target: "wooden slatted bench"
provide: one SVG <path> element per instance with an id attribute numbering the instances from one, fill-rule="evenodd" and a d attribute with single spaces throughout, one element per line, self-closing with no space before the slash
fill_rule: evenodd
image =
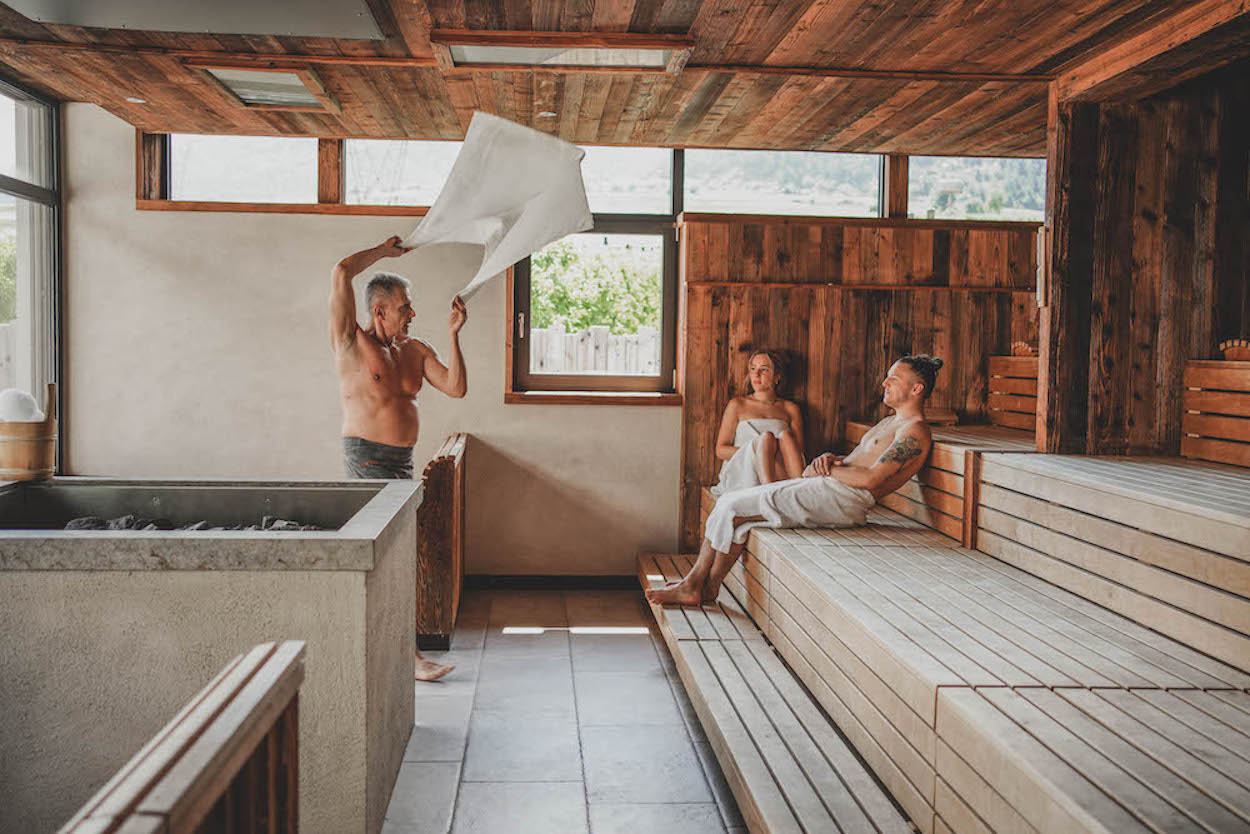
<path id="1" fill-rule="evenodd" d="M 1036 446 L 1033 433 L 995 425 L 966 425 L 945 427 L 932 427 L 933 449 L 924 468 L 897 492 L 882 499 L 882 506 L 915 520 L 969 546 L 974 546 L 977 527 L 974 514 L 966 512 L 967 507 L 976 507 L 977 472 L 982 454 L 993 451 L 1032 452 Z M 866 423 L 848 422 L 847 436 L 849 445 L 857 444 L 872 426 Z"/>
<path id="2" fill-rule="evenodd" d="M 908 834 L 912 828 L 801 685 L 778 658 L 731 595 L 723 592 L 716 606 L 651 606 L 682 680 L 751 832 L 802 832 L 827 834 Z M 639 559 L 639 577 L 643 587 L 657 586 L 684 573 L 690 566 L 690 557 L 643 554 Z"/>
<path id="3" fill-rule="evenodd" d="M 447 651 L 456 620 L 464 575 L 465 551 L 465 497 L 466 455 L 470 435 L 459 433 L 449 436 L 427 465 L 423 474 L 424 498 L 418 510 L 419 533 L 416 578 L 416 630 L 418 649 Z"/>
<path id="4" fill-rule="evenodd" d="M 1216 801 L 1203 798 L 1206 784 L 1226 786 L 1243 778 L 1246 759 L 1209 747 L 1207 736 L 1227 724 L 1231 743 L 1242 744 L 1248 718 L 1250 675 L 990 555 L 955 546 L 895 515 L 896 521 L 853 530 L 753 530 L 737 581 L 726 580 L 725 589 L 754 618 L 770 642 L 922 831 L 1146 831 L 1139 814 L 1163 831 L 1202 830 L 1199 821 L 1217 819 L 1225 811 L 1250 823 L 1250 802 L 1235 790 Z M 1057 747 L 1035 740 L 1033 729 L 1062 727 L 1075 720 L 1066 703 L 1087 699 L 1087 692 L 1117 702 L 1120 712 L 1105 712 L 1111 726 L 1103 733 L 1051 734 Z M 1162 739 L 1151 734 L 1164 726 L 1154 711 L 1125 709 L 1138 701 L 1115 701 L 1128 696 L 1164 700 L 1175 719 Z M 1207 781 L 1169 778 L 1167 750 L 1179 743 L 1188 751 L 1185 761 Z M 1180 817 L 1160 813 L 1174 802 L 1189 803 Z M 922 531 L 929 541 L 906 539 Z"/>
<path id="5" fill-rule="evenodd" d="M 298 832 L 298 691 L 303 680 L 305 645 L 302 641 L 262 644 L 235 658 L 158 733 L 60 829 L 61 834 L 178 834 L 202 831 L 267 834 Z"/>
<path id="6" fill-rule="evenodd" d="M 1250 361 L 1214 360 L 1206 361 L 1194 360 L 1186 363 L 1183 380 L 1182 406 L 1184 410 L 1180 451 L 1185 457 L 1250 467 Z"/>
<path id="7" fill-rule="evenodd" d="M 1152 458 L 990 454 L 983 458 L 980 497 L 978 546 L 986 552 L 1088 598 L 1142 624 L 1245 669 L 1250 669 L 1250 469 L 1175 458 Z"/>

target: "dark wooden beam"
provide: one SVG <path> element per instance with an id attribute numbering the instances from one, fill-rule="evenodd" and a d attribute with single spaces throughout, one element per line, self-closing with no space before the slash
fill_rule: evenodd
<path id="1" fill-rule="evenodd" d="M 384 56 L 376 55 L 325 55 L 301 53 L 262 53 L 224 50 L 197 50 L 157 47 L 144 47 L 110 44 L 38 40 L 18 38 L 0 38 L 0 46 L 18 50 L 61 52 L 76 52 L 174 58 L 190 61 L 209 61 L 215 66 L 235 66 L 248 69 L 295 69 L 313 64 L 357 66 L 432 67 L 437 65 L 433 57 Z"/>
<path id="2" fill-rule="evenodd" d="M 318 139 L 318 203 L 343 203 L 343 141 L 336 139 Z"/>
<path id="3" fill-rule="evenodd" d="M 884 216 L 888 218 L 906 218 L 908 214 L 909 157 L 901 154 L 888 154 L 884 158 L 882 205 Z"/>
<path id="4" fill-rule="evenodd" d="M 1049 453 L 1084 453 L 1087 443 L 1091 328 L 1092 322 L 1093 236 L 1098 158 L 1099 113 L 1097 105 L 1082 102 L 1062 104 L 1053 102 L 1054 165 L 1048 167 L 1049 191 L 1055 195 L 1050 238 L 1050 270 L 1040 322 L 1037 450 Z"/>
<path id="5" fill-rule="evenodd" d="M 1052 76 L 1040 74 L 984 73 L 899 70 L 895 69 L 853 69 L 849 68 L 755 65 L 688 64 L 683 72 L 728 72 L 752 75 L 803 76 L 829 78 L 951 82 L 960 82 L 1046 84 L 1052 80 Z"/>
<path id="6" fill-rule="evenodd" d="M 1118 43 L 1100 50 L 1090 59 L 1060 73 L 1057 78 L 1060 101 L 1066 101 L 1078 98 L 1096 98 L 1100 86 L 1113 83 L 1119 77 L 1152 60 L 1242 16 L 1250 14 L 1250 4 L 1243 0 L 1193 0 L 1179 5 L 1174 13 L 1157 18 L 1149 27 Z"/>
<path id="7" fill-rule="evenodd" d="M 137 129 L 136 134 L 136 199 L 141 200 L 163 200 L 168 198 L 168 146 L 166 134 L 147 133 Z"/>
<path id="8" fill-rule="evenodd" d="M 644 34 L 624 32 L 566 32 L 469 30 L 435 29 L 430 34 L 430 42 L 454 45 L 537 47 L 599 48 L 677 50 L 694 48 L 694 39 L 684 35 L 656 34 Z"/>

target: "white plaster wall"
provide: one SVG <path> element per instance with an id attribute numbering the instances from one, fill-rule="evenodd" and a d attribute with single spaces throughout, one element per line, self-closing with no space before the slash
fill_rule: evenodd
<path id="1" fill-rule="evenodd" d="M 67 469 L 72 474 L 146 477 L 341 478 L 337 393 L 327 335 L 328 271 L 340 257 L 412 227 L 406 218 L 137 211 L 134 207 L 134 129 L 94 105 L 72 104 L 65 108 Z M 674 407 L 504 405 L 504 284 L 500 279 L 473 298 L 462 342 L 468 359 L 469 395 L 456 401 L 429 390 L 421 396 L 422 437 L 415 450 L 419 467 L 450 432 L 467 431 L 475 436 L 469 459 L 467 524 L 470 573 L 506 574 L 627 574 L 640 547 L 672 552 L 678 524 L 680 408 Z M 446 351 L 446 305 L 476 266 L 475 249 L 442 247 L 384 263 L 414 280 L 418 315 L 412 331 Z"/>

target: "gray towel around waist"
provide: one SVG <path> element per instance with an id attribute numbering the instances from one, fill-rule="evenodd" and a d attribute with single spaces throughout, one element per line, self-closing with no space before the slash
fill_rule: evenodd
<path id="1" fill-rule="evenodd" d="M 394 446 L 370 441 L 357 437 L 342 437 L 345 475 L 350 479 L 413 479 L 413 447 Z"/>

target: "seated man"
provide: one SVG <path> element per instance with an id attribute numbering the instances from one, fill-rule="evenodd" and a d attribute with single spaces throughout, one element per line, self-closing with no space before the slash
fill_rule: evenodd
<path id="1" fill-rule="evenodd" d="M 646 591 L 646 598 L 655 603 L 695 604 L 715 602 L 722 581 L 740 554 L 750 529 L 758 526 L 774 528 L 863 526 L 867 512 L 880 498 L 896 490 L 920 470 L 932 446 L 931 432 L 925 421 L 924 404 L 933 389 L 942 360 L 926 355 L 905 356 L 892 365 L 883 384 L 883 402 L 895 412 L 873 427 L 850 454 L 842 458 L 827 453 L 815 459 L 799 477 L 722 494 L 705 523 L 705 537 L 696 563 L 683 579 L 666 587 Z"/>

